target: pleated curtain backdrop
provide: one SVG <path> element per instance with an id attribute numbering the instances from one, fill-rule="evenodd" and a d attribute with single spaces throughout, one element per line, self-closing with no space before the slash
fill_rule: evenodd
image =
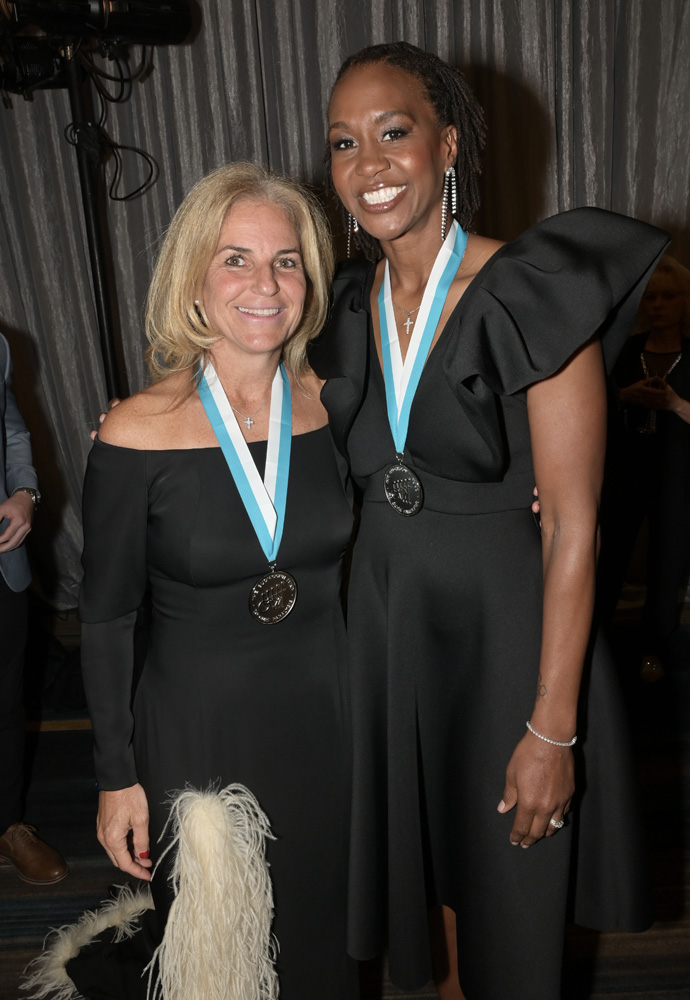
<path id="1" fill-rule="evenodd" d="M 133 202 L 109 202 L 107 209 L 117 328 L 130 392 L 145 385 L 143 303 L 159 241 L 184 194 L 208 171 L 231 160 L 252 159 L 321 187 L 326 102 L 335 73 L 345 56 L 367 44 L 404 39 L 434 52 L 464 70 L 485 109 L 489 130 L 483 180 L 484 203 L 475 228 L 487 235 L 509 239 L 542 217 L 577 206 L 593 205 L 636 216 L 671 230 L 675 256 L 690 265 L 687 207 L 690 188 L 690 0 L 259 0 L 197 0 L 193 38 L 186 45 L 155 48 L 152 71 L 135 84 L 128 103 L 108 106 L 107 132 L 114 141 L 143 148 L 157 160 L 161 174 L 154 188 Z M 17 395 L 33 436 L 35 458 L 45 499 L 31 543 L 38 588 L 57 609 L 76 606 L 80 573 L 80 495 L 91 430 L 106 399 L 75 154 L 62 135 L 71 118 L 66 90 L 38 90 L 30 102 L 12 95 L 11 110 L 0 109 L 0 327 L 12 345 Z M 123 187 L 133 189 L 143 178 L 143 168 L 127 155 Z"/>

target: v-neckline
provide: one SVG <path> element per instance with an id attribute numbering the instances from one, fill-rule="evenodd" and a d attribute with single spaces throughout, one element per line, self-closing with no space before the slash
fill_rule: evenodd
<path id="1" fill-rule="evenodd" d="M 476 288 L 497 259 L 511 243 L 503 243 L 488 259 L 471 280 L 450 314 L 440 335 L 432 345 L 425 359 L 420 381 L 424 376 L 429 360 L 437 351 L 438 346 L 446 336 L 446 332 L 461 311 L 463 304 L 474 295 Z M 383 383 L 385 379 L 374 332 L 373 317 L 371 306 L 371 295 L 376 273 L 378 261 L 372 264 L 364 292 L 363 300 L 369 317 L 369 326 L 377 369 Z"/>

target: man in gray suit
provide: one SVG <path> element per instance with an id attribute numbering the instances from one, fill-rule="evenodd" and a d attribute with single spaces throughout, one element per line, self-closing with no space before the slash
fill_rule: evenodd
<path id="1" fill-rule="evenodd" d="M 35 510 L 40 500 L 35 470 L 33 466 L 28 431 L 19 412 L 11 387 L 11 357 L 6 339 L 0 333 L 0 864 L 12 863 L 25 881 L 39 884 L 57 882 L 68 873 L 67 865 L 58 852 L 37 837 L 33 828 L 21 822 L 21 805 L 25 727 L 22 686 L 24 653 L 27 623 L 27 589 L 31 579 L 24 541 L 30 530 Z"/>

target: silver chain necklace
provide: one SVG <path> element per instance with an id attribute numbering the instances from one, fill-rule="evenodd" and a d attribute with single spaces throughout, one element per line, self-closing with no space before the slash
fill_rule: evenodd
<path id="1" fill-rule="evenodd" d="M 410 337 L 410 330 L 415 321 L 410 317 L 421 308 L 421 304 L 411 310 L 407 310 L 399 306 L 393 302 L 394 307 L 407 315 L 407 320 L 401 325 L 405 327 L 406 334 Z"/>
<path id="2" fill-rule="evenodd" d="M 230 404 L 233 411 L 244 419 L 242 421 L 246 426 L 249 431 L 255 421 L 252 418 L 256 416 L 267 404 L 271 397 L 271 392 L 269 394 L 257 410 L 256 410 L 250 415 L 246 415 L 237 409 L 234 405 Z"/>

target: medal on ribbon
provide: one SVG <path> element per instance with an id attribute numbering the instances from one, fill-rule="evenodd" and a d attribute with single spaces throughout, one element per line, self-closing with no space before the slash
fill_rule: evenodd
<path id="1" fill-rule="evenodd" d="M 265 624 L 274 624 L 283 620 L 295 606 L 298 587 L 293 577 L 285 571 L 276 569 L 276 561 L 284 526 L 292 437 L 291 393 L 288 376 L 282 363 L 277 369 L 272 385 L 265 472 L 262 480 L 221 383 L 211 362 L 207 362 L 198 384 L 200 399 L 219 444 L 262 549 L 269 563 L 269 571 L 254 584 L 249 596 L 249 610 L 256 619 Z"/>
<path id="2" fill-rule="evenodd" d="M 384 378 L 388 419 L 398 460 L 384 472 L 384 491 L 390 506 L 401 515 L 412 516 L 422 509 L 424 497 L 421 479 L 403 461 L 411 407 L 444 305 L 448 292 L 462 261 L 468 237 L 454 220 L 436 259 L 426 286 L 404 363 L 401 354 L 392 300 L 389 265 L 386 260 L 378 303 Z"/>

